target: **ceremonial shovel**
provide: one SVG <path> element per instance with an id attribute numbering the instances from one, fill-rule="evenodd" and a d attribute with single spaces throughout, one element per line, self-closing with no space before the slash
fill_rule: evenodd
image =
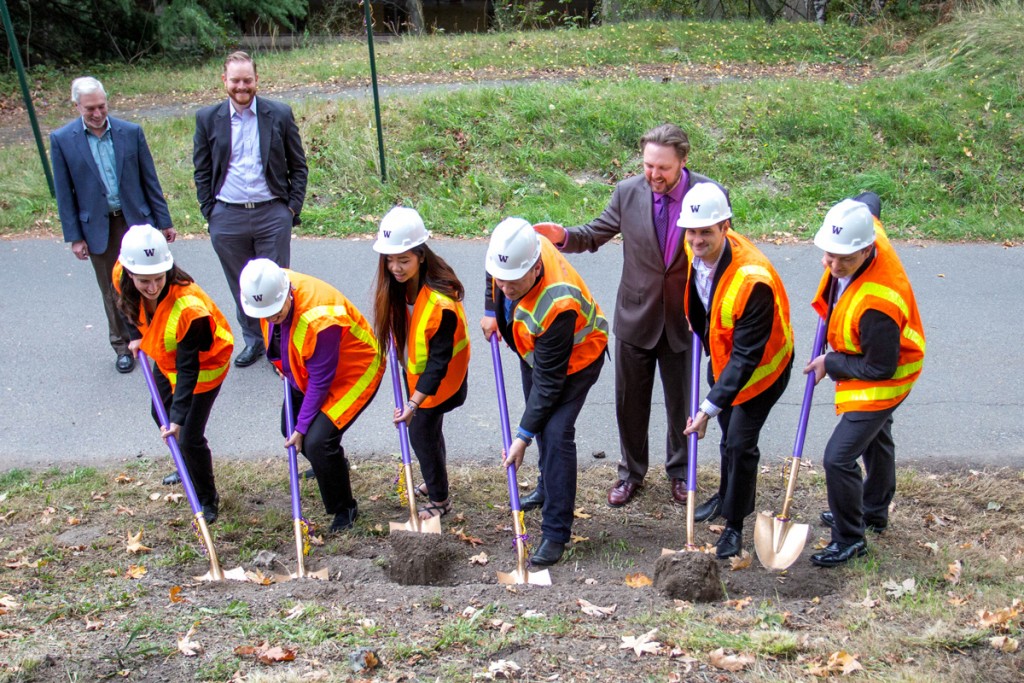
<path id="1" fill-rule="evenodd" d="M 419 519 L 417 506 L 415 500 L 411 464 L 410 443 L 408 433 L 408 426 L 403 420 L 397 424 L 399 434 L 403 469 L 402 475 L 404 478 L 410 516 L 409 521 L 404 523 L 396 522 L 390 522 L 390 532 L 399 531 L 441 534 L 440 516 L 434 516 L 424 520 Z M 400 374 L 401 370 L 393 338 L 389 348 L 389 367 L 392 380 L 395 408 L 401 410 L 404 404 Z"/>
<path id="2" fill-rule="evenodd" d="M 190 506 L 194 516 L 194 525 L 205 547 L 210 564 L 210 571 L 200 577 L 194 577 L 200 581 L 219 581 L 230 578 L 246 581 L 242 568 L 229 572 L 227 578 L 220 566 L 207 523 L 175 436 L 168 436 L 166 441 Z M 155 382 L 148 356 L 139 349 L 138 360 L 141 367 L 161 426 L 166 430 L 169 426 L 169 418 Z"/>
<path id="3" fill-rule="evenodd" d="M 513 518 L 514 542 L 517 559 L 517 568 L 509 573 L 497 572 L 497 579 L 500 584 L 518 584 L 551 585 L 550 573 L 547 569 L 536 572 L 527 572 L 525 521 L 519 498 L 517 474 L 514 465 L 506 468 L 507 481 Z M 497 392 L 503 446 L 505 454 L 509 453 L 512 442 L 505 388 L 498 337 L 497 333 L 493 333 L 490 338 L 492 361 Z"/>
<path id="4" fill-rule="evenodd" d="M 694 521 L 697 475 L 698 434 L 694 432 L 688 436 L 687 448 L 688 452 L 687 491 L 686 544 L 683 550 L 688 551 L 697 551 L 701 549 L 694 543 Z M 702 347 L 700 337 L 693 332 L 691 347 L 690 417 L 694 419 L 699 409 L 699 388 L 701 351 Z M 672 554 L 678 551 L 663 548 L 662 555 Z"/>
<path id="5" fill-rule="evenodd" d="M 764 567 L 779 570 L 786 569 L 795 562 L 804 548 L 809 531 L 809 524 L 794 524 L 789 515 L 795 491 L 811 404 L 815 386 L 815 376 L 812 371 L 807 377 L 786 491 L 782 511 L 774 517 L 770 512 L 760 512 L 756 520 L 754 537 L 756 554 Z M 812 361 L 823 351 L 825 332 L 825 320 L 819 318 L 811 359 Z"/>

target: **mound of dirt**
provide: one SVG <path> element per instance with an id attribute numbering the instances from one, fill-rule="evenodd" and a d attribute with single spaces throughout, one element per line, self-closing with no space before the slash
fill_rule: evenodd
<path id="1" fill-rule="evenodd" d="M 456 542 L 450 537 L 406 531 L 394 531 L 389 536 L 391 551 L 388 561 L 388 576 L 394 582 L 403 585 L 453 585 L 458 582 L 454 572 L 454 565 L 460 555 Z"/>

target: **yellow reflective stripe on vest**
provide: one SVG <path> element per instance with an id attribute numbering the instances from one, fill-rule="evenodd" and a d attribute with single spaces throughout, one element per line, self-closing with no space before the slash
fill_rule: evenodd
<path id="1" fill-rule="evenodd" d="M 363 394 L 372 383 L 380 366 L 380 358 L 377 341 L 372 334 L 355 325 L 348 327 L 349 333 L 371 348 L 373 352 L 371 363 L 363 374 L 350 390 L 325 412 L 331 420 L 335 421 L 349 409 Z"/>
<path id="2" fill-rule="evenodd" d="M 233 336 L 230 330 L 223 328 L 215 322 L 215 327 L 216 327 L 214 335 L 229 344 L 233 344 L 234 342 Z"/>
<path id="3" fill-rule="evenodd" d="M 836 406 L 854 402 L 863 403 L 864 402 L 890 400 L 901 396 L 908 393 L 913 386 L 913 382 L 897 385 L 891 385 L 872 387 L 860 389 L 837 391 L 836 396 Z"/>
<path id="4" fill-rule="evenodd" d="M 539 336 L 545 331 L 541 323 L 559 301 L 567 298 L 576 302 L 580 312 L 586 322 L 582 328 L 574 334 L 574 346 L 582 343 L 592 332 L 597 331 L 608 337 L 609 329 L 607 321 L 603 316 L 599 316 L 596 304 L 585 299 L 581 289 L 560 281 L 549 286 L 539 295 L 532 310 L 527 310 L 520 306 L 516 306 L 514 318 L 516 322 L 522 323 L 533 336 Z M 532 368 L 534 352 L 531 350 L 523 355 L 523 360 Z"/>
<path id="5" fill-rule="evenodd" d="M 735 319 L 734 310 L 739 292 L 746 278 L 752 275 L 760 275 L 772 282 L 771 273 L 765 267 L 758 265 L 747 265 L 737 269 L 736 273 L 730 281 L 729 286 L 722 299 L 721 307 L 720 322 L 723 329 L 733 329 Z"/>
<path id="6" fill-rule="evenodd" d="M 852 327 L 853 317 L 861 301 L 869 295 L 889 302 L 897 307 L 905 318 L 909 318 L 909 308 L 900 294 L 895 290 L 884 285 L 872 282 L 868 282 L 859 287 L 854 294 L 854 298 L 847 308 L 847 313 L 843 323 L 844 342 L 847 350 L 857 350 L 852 338 L 853 331 Z"/>
<path id="7" fill-rule="evenodd" d="M 923 359 L 915 362 L 900 365 L 890 379 L 895 380 L 903 379 L 904 378 L 915 373 L 920 372 L 923 367 Z"/>
<path id="8" fill-rule="evenodd" d="M 197 385 L 203 383 L 214 381 L 226 372 L 230 364 L 226 363 L 218 368 L 204 370 L 200 370 L 197 381 Z M 178 372 L 170 372 L 167 376 L 172 385 L 176 384 Z"/>
<path id="9" fill-rule="evenodd" d="M 295 326 L 292 339 L 295 346 L 301 354 L 304 345 L 304 341 L 310 324 L 317 320 L 324 318 L 342 318 L 347 317 L 347 311 L 344 305 L 327 305 L 325 306 L 318 306 L 311 308 L 302 314 Z"/>
<path id="10" fill-rule="evenodd" d="M 178 298 L 168 316 L 166 325 L 164 331 L 164 344 L 165 348 L 168 352 L 172 352 L 176 351 L 177 345 L 177 333 L 178 323 L 181 315 L 184 310 L 190 307 L 195 307 L 205 311 L 205 304 L 199 297 L 192 295 L 185 295 Z"/>
<path id="11" fill-rule="evenodd" d="M 427 302 L 421 314 L 416 328 L 412 331 L 414 342 L 415 364 L 410 357 L 407 367 L 409 374 L 421 375 L 425 371 L 428 359 L 428 346 L 426 336 L 426 328 L 433 316 L 435 309 L 439 307 L 439 302 L 446 297 L 431 289 L 427 298 Z M 465 341 L 453 349 L 453 356 L 468 343 Z M 465 326 L 464 317 L 462 321 Z"/>
<path id="12" fill-rule="evenodd" d="M 911 328 L 909 323 L 903 331 L 903 336 L 911 343 L 918 348 L 923 355 L 926 349 L 926 344 L 923 336 Z"/>

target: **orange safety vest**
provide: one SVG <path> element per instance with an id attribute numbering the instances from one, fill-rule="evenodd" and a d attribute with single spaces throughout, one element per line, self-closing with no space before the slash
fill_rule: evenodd
<path id="1" fill-rule="evenodd" d="M 747 238 L 729 229 L 726 233 L 731 249 L 732 260 L 719 277 L 711 303 L 707 344 L 710 350 L 712 369 L 715 377 L 720 377 L 731 356 L 735 323 L 743 314 L 754 286 L 758 284 L 767 284 L 773 292 L 775 306 L 771 334 L 757 367 L 733 401 L 733 405 L 739 405 L 757 396 L 768 388 L 783 374 L 790 363 L 794 347 L 788 298 L 781 279 L 771 263 Z M 691 257 L 686 286 L 689 290 L 690 279 L 694 277 Z M 683 305 L 689 318 L 689 296 Z"/>
<path id="2" fill-rule="evenodd" d="M 574 343 L 567 372 L 571 375 L 587 367 L 598 358 L 607 346 L 609 329 L 607 321 L 584 281 L 569 263 L 545 237 L 540 236 L 543 271 L 539 282 L 519 302 L 514 310 L 512 329 L 517 348 L 524 361 L 532 368 L 536 339 L 544 334 L 554 319 L 564 311 L 574 311 L 576 315 Z"/>
<path id="3" fill-rule="evenodd" d="M 875 257 L 864 271 L 849 284 L 832 311 L 827 334 L 828 345 L 835 351 L 855 355 L 863 354 L 860 342 L 860 323 L 862 315 L 869 310 L 880 311 L 894 320 L 900 328 L 900 349 L 897 371 L 887 380 L 842 379 L 837 381 L 835 402 L 837 414 L 853 411 L 879 411 L 898 405 L 910 391 L 921 372 L 926 345 L 922 323 L 914 295 L 905 271 L 880 222 L 875 220 Z M 828 314 L 827 288 L 831 278 L 826 268 L 811 306 L 824 319 Z"/>
<path id="4" fill-rule="evenodd" d="M 339 429 L 345 427 L 373 397 L 382 379 L 384 367 L 378 355 L 378 342 L 368 322 L 353 304 L 335 288 L 316 278 L 285 269 L 292 289 L 291 338 L 282 340 L 282 348 L 286 345 L 291 372 L 298 388 L 303 394 L 307 390 L 309 378 L 305 363 L 313 354 L 319 332 L 331 326 L 341 326 L 343 332 L 335 378 L 320 409 Z M 265 344 L 269 347 L 269 321 L 264 318 L 260 322 Z"/>
<path id="5" fill-rule="evenodd" d="M 443 312 L 447 310 L 454 312 L 457 318 L 452 355 L 449 360 L 446 373 L 435 395 L 426 398 L 420 407 L 430 408 L 441 404 L 453 396 L 461 387 L 467 374 L 470 355 L 470 345 L 467 332 L 467 326 L 463 304 L 425 286 L 420 288 L 412 313 L 407 336 L 407 382 L 410 392 L 415 390 L 417 381 L 426 369 L 429 353 L 429 343 L 440 326 Z"/>
<path id="6" fill-rule="evenodd" d="M 210 322 L 213 341 L 210 349 L 199 353 L 200 370 L 194 393 L 205 393 L 217 387 L 225 380 L 234 346 L 233 337 L 227 320 L 213 301 L 197 284 L 193 283 L 188 285 L 171 284 L 164 299 L 159 302 L 151 319 L 147 320 L 144 304 L 140 301 L 139 329 L 142 335 L 141 349 L 152 358 L 161 372 L 168 378 L 173 392 L 177 379 L 176 354 L 178 343 L 185 335 L 194 320 L 206 317 Z M 115 290 L 120 294 L 121 264 L 117 262 L 112 272 Z"/>

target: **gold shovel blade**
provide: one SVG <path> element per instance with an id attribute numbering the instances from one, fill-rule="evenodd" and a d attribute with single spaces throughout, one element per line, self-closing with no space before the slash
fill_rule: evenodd
<path id="1" fill-rule="evenodd" d="M 756 553 L 761 564 L 767 569 L 780 570 L 786 569 L 798 559 L 804 548 L 809 532 L 809 525 L 795 523 L 790 520 L 782 520 L 770 513 L 760 512 L 756 520 L 754 537 Z"/>
<path id="2" fill-rule="evenodd" d="M 389 524 L 389 532 L 402 531 L 409 531 L 421 533 L 442 534 L 440 521 L 440 517 L 435 516 L 424 520 L 415 520 L 411 519 L 405 523 L 393 522 Z"/>
<path id="3" fill-rule="evenodd" d="M 507 585 L 516 584 L 528 584 L 546 586 L 552 585 L 551 579 L 549 571 L 545 569 L 537 572 L 531 572 L 516 570 L 509 573 L 497 572 L 497 579 L 499 584 Z"/>

